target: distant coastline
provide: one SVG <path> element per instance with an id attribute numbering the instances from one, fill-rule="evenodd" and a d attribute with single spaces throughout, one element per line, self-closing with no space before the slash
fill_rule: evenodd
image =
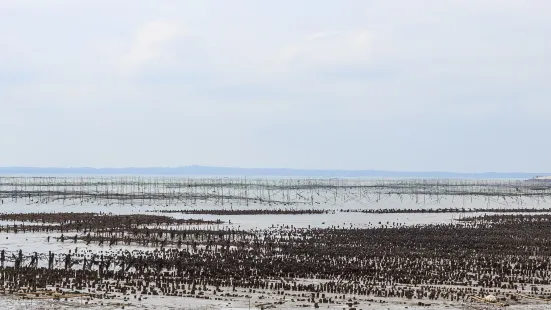
<path id="1" fill-rule="evenodd" d="M 551 175 L 551 173 L 499 172 L 466 173 L 450 172 L 418 172 L 398 171 L 376 170 L 321 170 L 299 169 L 277 168 L 241 168 L 202 166 L 193 165 L 195 166 L 172 167 L 152 167 L 102 168 L 74 167 L 67 168 L 55 167 L 0 167 L 0 175 L 149 175 L 172 176 L 232 176 L 236 177 L 240 176 L 249 177 L 312 177 L 335 178 L 449 178 L 502 179 L 528 179 L 543 175 Z"/>

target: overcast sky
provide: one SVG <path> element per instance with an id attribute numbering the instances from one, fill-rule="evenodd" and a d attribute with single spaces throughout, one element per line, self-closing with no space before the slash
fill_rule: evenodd
<path id="1" fill-rule="evenodd" d="M 79 166 L 104 167 L 211 165 L 219 166 L 342 169 L 435 170 L 465 172 L 500 171 L 551 172 L 551 1 L 545 0 L 416 0 L 336 0 L 237 0 L 201 1 L 97 0 L 0 0 L 0 166 Z"/>

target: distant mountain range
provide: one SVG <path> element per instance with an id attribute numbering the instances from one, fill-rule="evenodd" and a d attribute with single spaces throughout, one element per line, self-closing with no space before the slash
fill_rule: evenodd
<path id="1" fill-rule="evenodd" d="M 298 169 L 276 168 L 238 168 L 203 166 L 195 166 L 173 167 L 154 167 L 132 168 L 99 168 L 77 167 L 65 168 L 53 167 L 49 168 L 41 167 L 0 167 L 0 175 L 144 175 L 187 176 L 233 176 L 262 177 L 305 177 L 342 178 L 358 178 L 362 177 L 369 178 L 457 178 L 498 179 L 526 179 L 544 175 L 551 175 L 551 173 L 502 173 L 488 172 L 478 173 L 434 172 L 417 172 L 397 171 L 375 170 L 314 170 Z"/>

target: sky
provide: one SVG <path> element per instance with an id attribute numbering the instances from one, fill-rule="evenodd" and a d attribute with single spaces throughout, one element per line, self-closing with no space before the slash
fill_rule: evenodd
<path id="1" fill-rule="evenodd" d="M 503 172 L 551 172 L 551 0 L 281 0 L 275 1 L 253 0 L 116 0 L 0 0 L 0 166 L 69 167 L 133 167 L 205 165 L 235 167 L 262 167 L 316 169 L 374 169 L 410 171 Z"/>

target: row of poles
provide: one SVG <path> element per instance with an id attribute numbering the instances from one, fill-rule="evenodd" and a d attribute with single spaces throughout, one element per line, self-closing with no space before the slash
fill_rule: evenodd
<path id="1" fill-rule="evenodd" d="M 417 202 L 438 201 L 444 197 L 454 196 L 469 197 L 486 197 L 490 199 L 545 199 L 551 196 L 551 182 L 512 180 L 471 180 L 413 179 L 391 180 L 357 179 L 276 179 L 218 178 L 178 178 L 126 176 L 114 177 L 0 177 L 0 200 L 16 200 L 23 199 L 29 203 L 43 204 L 60 201 L 64 204 L 77 202 L 84 203 L 136 205 L 193 205 L 199 202 L 208 202 L 217 205 L 292 205 L 343 204 L 347 202 L 370 203 L 378 202 L 386 197 L 392 196 Z"/>

